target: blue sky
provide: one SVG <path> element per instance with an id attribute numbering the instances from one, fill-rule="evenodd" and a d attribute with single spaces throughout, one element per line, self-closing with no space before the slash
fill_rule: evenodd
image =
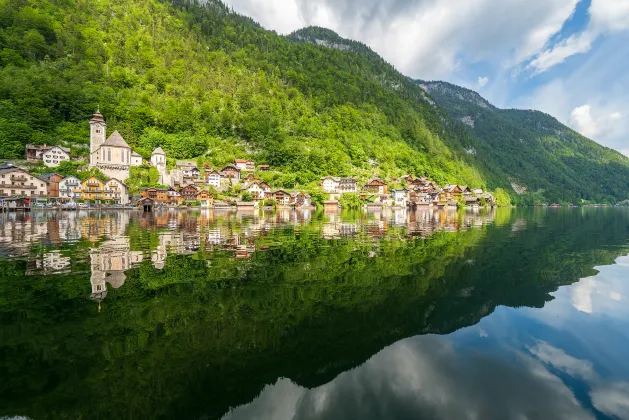
<path id="1" fill-rule="evenodd" d="M 604 145 L 629 154 L 629 0 L 226 0 L 237 12 L 250 16 L 267 28 L 284 34 L 308 25 L 328 27 L 345 37 L 364 42 L 408 76 L 428 80 L 444 80 L 476 90 L 497 106 L 536 109 L 549 113 L 574 129 Z"/>

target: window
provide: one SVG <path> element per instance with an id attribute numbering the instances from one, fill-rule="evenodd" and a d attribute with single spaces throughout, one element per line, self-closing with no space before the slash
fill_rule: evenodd
<path id="1" fill-rule="evenodd" d="M 15 190 L 11 190 L 11 194 L 14 195 L 15 194 Z"/>
<path id="2" fill-rule="evenodd" d="M 100 134 L 101 132 L 100 128 L 97 128 L 96 131 L 97 134 Z"/>
<path id="3" fill-rule="evenodd" d="M 111 149 L 108 149 L 108 161 L 111 161 Z"/>
<path id="4" fill-rule="evenodd" d="M 33 195 L 34 195 L 34 191 L 31 191 L 30 194 Z"/>

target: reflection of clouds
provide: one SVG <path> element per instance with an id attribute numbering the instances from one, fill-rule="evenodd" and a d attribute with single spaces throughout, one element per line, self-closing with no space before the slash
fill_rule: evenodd
<path id="1" fill-rule="evenodd" d="M 584 312 L 588 313 L 592 313 L 593 308 L 592 305 L 592 294 L 596 288 L 596 284 L 594 278 L 587 278 L 582 280 L 573 288 L 571 293 L 572 297 L 572 303 L 575 309 Z"/>
<path id="2" fill-rule="evenodd" d="M 540 341 L 534 346 L 529 348 L 529 351 L 540 360 L 545 363 L 552 365 L 557 369 L 563 371 L 572 376 L 584 379 L 592 379 L 596 376 L 594 372 L 592 363 L 586 360 L 578 359 L 569 355 L 564 351 L 552 346 L 546 342 Z"/>
<path id="3" fill-rule="evenodd" d="M 237 408 L 227 415 L 227 419 L 263 418 L 270 419 L 322 419 L 417 418 L 478 419 L 527 418 L 535 417 L 577 419 L 592 417 L 578 402 L 569 389 L 541 363 L 528 355 L 516 351 L 516 357 L 507 361 L 482 353 L 461 354 L 447 337 L 421 336 L 401 341 L 383 350 L 363 365 L 340 375 L 331 382 L 313 390 L 307 390 L 286 380 L 280 380 L 275 385 L 266 387 L 258 398 L 251 403 Z"/>
<path id="4" fill-rule="evenodd" d="M 618 383 L 604 384 L 595 388 L 591 393 L 592 402 L 595 407 L 602 412 L 610 416 L 615 416 L 620 419 L 624 420 L 629 419 L 629 383 L 623 382 Z"/>

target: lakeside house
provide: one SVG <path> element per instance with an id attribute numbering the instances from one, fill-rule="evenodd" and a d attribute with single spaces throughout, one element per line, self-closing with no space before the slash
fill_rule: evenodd
<path id="1" fill-rule="evenodd" d="M 196 185 L 192 184 L 191 184 L 181 188 L 179 192 L 184 201 L 196 201 L 196 198 L 200 190 L 199 189 Z"/>
<path id="2" fill-rule="evenodd" d="M 64 177 L 62 175 L 55 173 L 44 173 L 39 178 L 46 181 L 47 187 L 47 196 L 50 198 L 55 198 L 59 197 L 59 185 L 60 181 L 62 181 Z"/>
<path id="3" fill-rule="evenodd" d="M 82 189 L 81 182 L 78 178 L 73 176 L 69 176 L 64 178 L 60 181 L 58 186 L 59 190 L 59 199 L 63 201 L 75 202 L 81 199 L 82 195 Z"/>
<path id="4" fill-rule="evenodd" d="M 7 197 L 13 197 L 17 196 L 26 197 L 43 197 L 47 196 L 47 186 L 46 181 L 12 165 L 2 165 L 0 168 L 0 196 Z"/>
<path id="5" fill-rule="evenodd" d="M 340 180 L 340 178 L 331 176 L 325 176 L 320 179 L 321 181 L 321 187 L 325 192 L 330 193 L 337 193 Z"/>
<path id="6" fill-rule="evenodd" d="M 402 207 L 406 207 L 408 203 L 408 195 L 409 191 L 406 189 L 395 189 L 391 191 L 391 197 L 394 205 L 397 206 Z"/>
<path id="7" fill-rule="evenodd" d="M 340 178 L 338 185 L 338 192 L 343 193 L 356 193 L 358 190 L 357 185 L 357 181 L 353 178 L 350 177 Z"/>
<path id="8" fill-rule="evenodd" d="M 364 191 L 380 194 L 387 194 L 387 184 L 379 178 L 375 178 L 371 180 L 364 186 Z"/>

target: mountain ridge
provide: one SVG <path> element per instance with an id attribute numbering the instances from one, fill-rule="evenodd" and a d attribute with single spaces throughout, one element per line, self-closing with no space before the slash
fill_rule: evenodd
<path id="1" fill-rule="evenodd" d="M 517 202 L 546 201 L 579 202 L 586 200 L 615 202 L 629 198 L 629 160 L 619 158 L 569 132 L 558 139 L 531 127 L 544 119 L 494 109 L 480 98 L 473 106 L 454 97 L 427 92 L 362 43 L 348 40 L 325 28 L 307 27 L 283 37 L 265 29 L 250 18 L 234 13 L 218 0 L 138 0 L 131 3 L 120 0 L 98 1 L 0 0 L 0 158 L 23 157 L 25 144 L 87 144 L 87 120 L 99 104 L 111 130 L 118 130 L 129 144 L 146 158 L 159 145 L 174 159 L 192 159 L 217 167 L 237 158 L 250 157 L 279 169 L 276 185 L 289 188 L 299 185 L 316 185 L 322 175 L 397 178 L 406 173 L 430 178 L 441 184 L 458 183 L 488 189 L 505 188 L 514 194 L 522 184 L 528 193 L 515 198 Z M 522 145 L 508 132 L 503 143 L 493 138 L 492 129 L 516 132 L 526 144 L 535 145 L 535 158 L 526 158 Z M 482 116 L 473 128 L 459 120 L 466 107 Z M 615 175 L 602 165 L 606 160 L 614 165 Z M 494 128 L 483 125 L 483 119 L 498 124 Z M 513 171 L 514 160 L 523 167 Z"/>

